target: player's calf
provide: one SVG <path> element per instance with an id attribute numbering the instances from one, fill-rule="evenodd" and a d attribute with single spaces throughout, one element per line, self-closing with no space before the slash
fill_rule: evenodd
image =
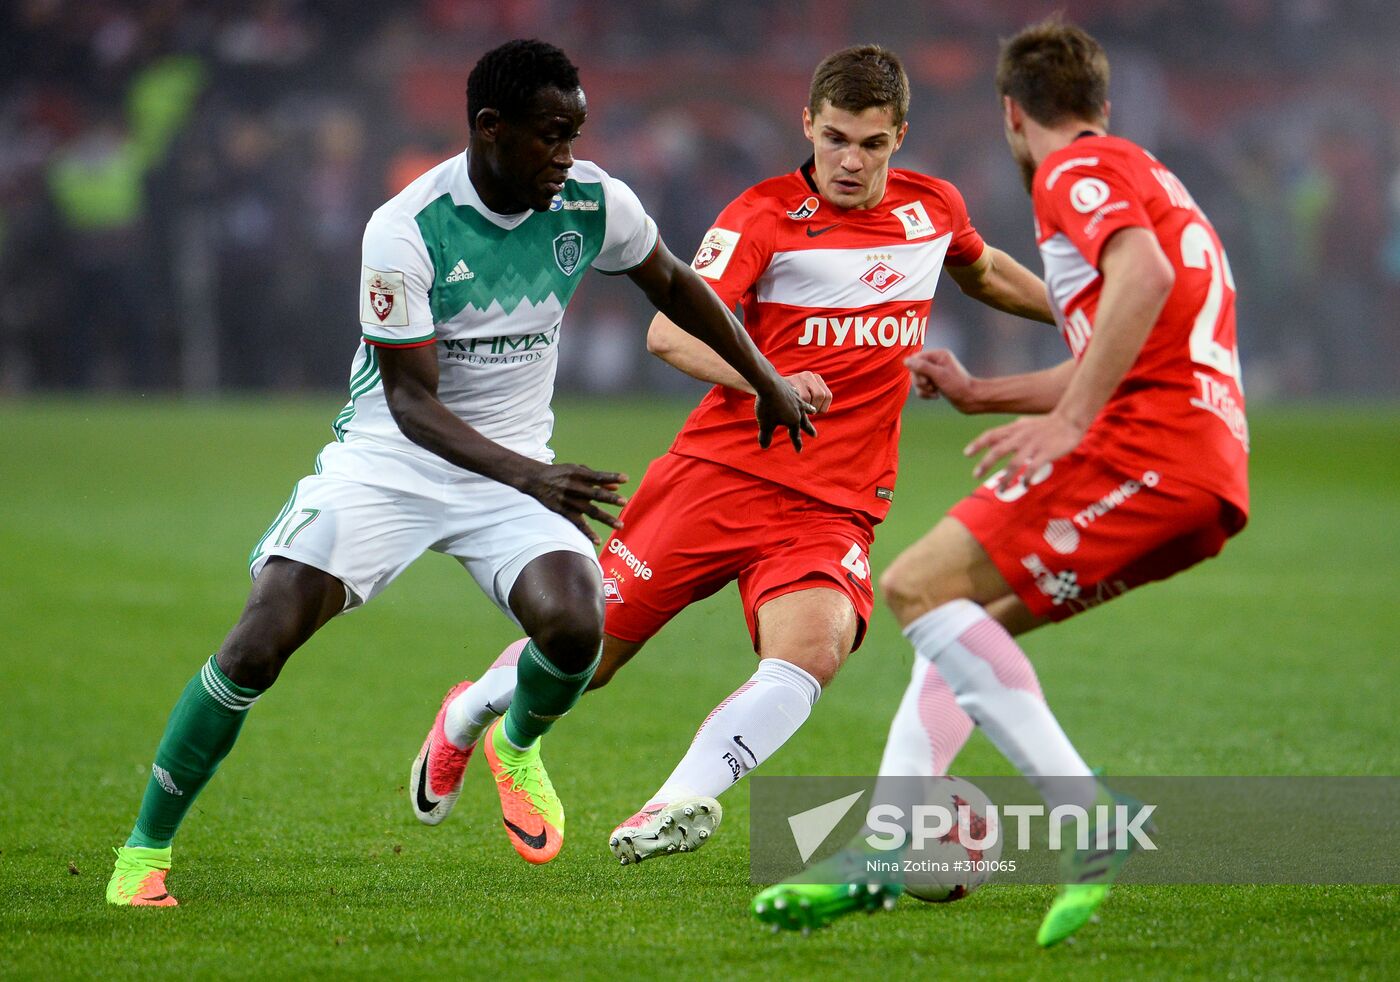
<path id="1" fill-rule="evenodd" d="M 598 666 L 589 683 L 587 691 L 593 691 L 607 685 L 616 673 L 630 661 L 646 645 L 645 641 L 636 642 L 623 640 L 606 633 L 603 639 L 602 651 Z"/>

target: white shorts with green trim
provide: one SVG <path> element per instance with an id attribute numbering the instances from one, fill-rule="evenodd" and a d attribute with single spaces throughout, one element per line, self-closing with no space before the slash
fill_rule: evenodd
<path id="1" fill-rule="evenodd" d="M 575 552 L 597 565 L 594 546 L 574 525 L 533 498 L 498 482 L 399 450 L 356 442 L 330 444 L 319 454 L 317 473 L 299 481 L 285 507 L 249 555 L 250 574 L 255 580 L 270 557 L 280 556 L 320 569 L 340 579 L 347 589 L 345 611 L 369 602 L 424 552 L 431 550 L 455 557 L 494 603 L 518 625 L 508 601 L 516 579 L 530 561 L 553 551 Z"/>

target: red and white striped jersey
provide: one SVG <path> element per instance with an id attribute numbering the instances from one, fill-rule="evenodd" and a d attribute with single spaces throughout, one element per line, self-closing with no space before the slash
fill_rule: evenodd
<path id="1" fill-rule="evenodd" d="M 691 414 L 671 447 L 673 453 L 710 460 L 882 520 L 888 510 L 895 482 L 900 414 L 911 384 L 903 359 L 922 348 L 939 273 L 944 264 L 968 265 L 980 258 L 985 244 L 970 222 L 962 196 L 948 181 L 891 168 L 883 201 L 868 209 L 840 209 L 821 197 L 809 177 L 810 164 L 752 187 L 723 210 L 702 242 L 692 265 L 730 308 L 742 303 L 745 326 L 755 343 L 783 375 L 809 370 L 821 375 L 834 395 L 830 409 L 814 419 L 820 436 L 807 440 L 800 454 L 780 438 L 765 452 L 755 443 L 752 397 L 717 385 Z"/>
<path id="2" fill-rule="evenodd" d="M 1152 231 L 1175 271 L 1174 286 L 1137 359 L 1090 429 L 1083 449 L 1099 449 L 1147 469 L 1168 469 L 1174 479 L 1217 495 L 1238 509 L 1240 526 L 1248 510 L 1248 433 L 1236 340 L 1235 285 L 1227 257 L 1215 231 L 1180 180 L 1148 152 L 1127 139 L 1084 135 L 1046 158 L 1037 170 L 1032 186 L 1037 238 L 1045 269 L 1045 279 L 1060 330 L 1076 360 L 1090 344 L 1102 283 L 1098 266 L 1105 243 L 1121 228 L 1142 227 Z"/>

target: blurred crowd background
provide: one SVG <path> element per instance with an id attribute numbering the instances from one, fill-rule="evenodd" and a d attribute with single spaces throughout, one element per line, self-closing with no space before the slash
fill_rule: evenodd
<path id="1" fill-rule="evenodd" d="M 895 163 L 950 179 L 963 191 L 979 231 L 1038 270 L 1028 202 L 1005 148 L 991 80 L 999 38 L 1058 7 L 1100 37 L 1112 60 L 1113 129 L 1149 147 L 1183 179 L 1222 234 L 1239 285 L 1241 344 L 1251 398 L 1396 395 L 1400 386 L 1400 2 L 1386 0 L 1066 0 L 1053 6 L 1028 0 L 820 2 L 529 0 L 254 0 L 11 0 L 0 6 L 0 394 L 82 389 L 201 393 L 343 387 L 358 334 L 356 294 L 361 231 L 372 209 L 465 144 L 464 79 L 478 55 L 507 38 L 534 35 L 561 45 L 580 66 L 591 114 L 576 151 L 632 184 L 675 252 L 689 257 L 716 213 L 745 187 L 805 160 L 799 120 L 813 67 L 829 51 L 854 42 L 881 41 L 904 57 L 914 87 L 909 136 Z M 683 389 L 688 383 L 644 353 L 648 307 L 631 285 L 594 276 L 580 290 L 563 335 L 560 387 L 602 392 Z M 1057 334 L 982 309 L 942 282 L 929 343 L 952 346 L 979 373 L 1021 370 L 1064 357 Z"/>

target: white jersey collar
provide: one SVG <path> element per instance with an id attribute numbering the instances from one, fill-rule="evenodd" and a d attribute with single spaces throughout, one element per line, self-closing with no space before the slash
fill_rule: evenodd
<path id="1" fill-rule="evenodd" d="M 534 211 L 529 209 L 513 214 L 501 214 L 490 209 L 481 198 L 470 178 L 469 169 L 469 151 L 463 151 L 459 158 L 460 180 L 455 182 L 454 204 L 472 206 L 488 220 L 502 229 L 513 230 L 521 225 Z"/>

